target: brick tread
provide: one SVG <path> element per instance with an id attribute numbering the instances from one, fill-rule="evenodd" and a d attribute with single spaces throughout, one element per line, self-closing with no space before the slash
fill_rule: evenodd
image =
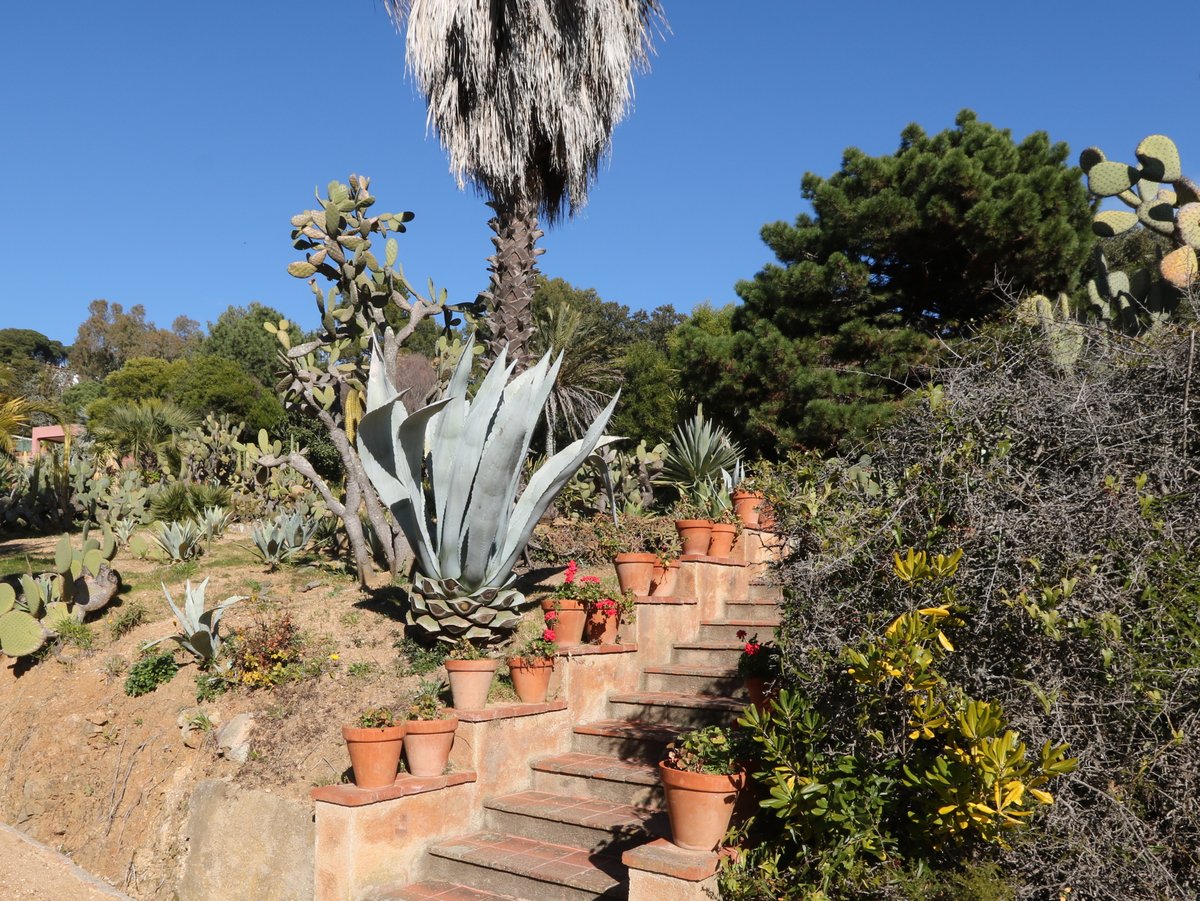
<path id="1" fill-rule="evenodd" d="M 745 702 L 729 698 L 672 692 L 639 691 L 626 693 L 610 693 L 609 698 L 610 703 L 693 708 L 741 712 L 745 706 Z"/>
<path id="2" fill-rule="evenodd" d="M 523 901 L 514 896 L 489 892 L 443 881 L 426 881 L 372 893 L 370 897 L 371 901 L 442 901 Z"/>
<path id="3" fill-rule="evenodd" d="M 578 734 L 593 735 L 644 741 L 661 741 L 665 743 L 674 740 L 680 732 L 684 731 L 685 727 L 655 722 L 647 722 L 631 719 L 605 719 L 577 725 L 573 731 Z"/>
<path id="4" fill-rule="evenodd" d="M 563 754 L 539 759 L 531 763 L 532 769 L 544 772 L 609 781 L 651 786 L 658 786 L 660 778 L 656 765 L 625 761 L 615 757 L 577 752 L 569 752 Z"/>
<path id="5" fill-rule="evenodd" d="M 677 642 L 673 645 L 676 649 L 697 650 L 742 650 L 744 646 L 744 642 L 735 640 L 731 641 L 709 640 L 696 640 L 698 641 Z"/>
<path id="6" fill-rule="evenodd" d="M 700 624 L 703 626 L 721 626 L 740 627 L 748 629 L 766 629 L 773 628 L 779 623 L 775 621 L 754 620 L 746 619 L 712 619 L 710 620 L 702 620 Z"/>
<path id="7" fill-rule="evenodd" d="M 570 846 L 550 844 L 518 836 L 484 831 L 437 843 L 428 850 L 434 856 L 456 861 L 601 895 L 617 890 L 623 883 L 611 873 L 625 872 L 619 858 Z"/>
<path id="8" fill-rule="evenodd" d="M 661 810 L 583 797 L 561 795 L 535 790 L 528 790 L 494 798 L 483 803 L 486 808 L 557 822 L 613 831 L 641 831 L 646 829 L 651 820 L 661 817 Z"/>
<path id="9" fill-rule="evenodd" d="M 737 668 L 711 664 L 687 663 L 677 663 L 644 667 L 643 672 L 657 674 L 691 676 L 704 676 L 716 678 L 734 678 L 738 676 Z"/>

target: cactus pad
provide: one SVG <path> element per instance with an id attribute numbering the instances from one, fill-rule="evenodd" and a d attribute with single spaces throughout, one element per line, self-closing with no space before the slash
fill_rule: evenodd
<path id="1" fill-rule="evenodd" d="M 1140 172 L 1122 163 L 1110 161 L 1095 164 L 1089 171 L 1087 175 L 1089 190 L 1094 194 L 1105 197 L 1118 195 L 1130 189 L 1139 180 Z"/>
<path id="2" fill-rule="evenodd" d="M 1100 237 L 1112 237 L 1126 232 L 1138 222 L 1139 216 L 1133 212 L 1117 210 L 1108 210 L 1096 214 L 1093 223 L 1093 232 Z"/>
<path id="3" fill-rule="evenodd" d="M 0 616 L 0 649 L 7 655 L 12 657 L 29 655 L 40 649 L 45 640 L 45 633 L 37 619 L 24 611 L 12 610 Z"/>
<path id="4" fill-rule="evenodd" d="M 1186 290 L 1196 281 L 1198 272 L 1198 262 L 1195 249 L 1188 245 L 1184 245 L 1167 254 L 1160 262 L 1160 270 L 1164 279 L 1180 290 Z"/>
<path id="5" fill-rule="evenodd" d="M 1145 177 L 1159 181 L 1173 182 L 1181 178 L 1182 174 L 1180 158 L 1177 147 L 1171 139 L 1164 135 L 1150 135 L 1143 139 L 1136 148 L 1136 155 L 1142 167 Z"/>
<path id="6" fill-rule="evenodd" d="M 1178 210 L 1176 222 L 1179 237 L 1182 242 L 1193 249 L 1200 250 L 1200 203 L 1187 203 Z"/>
<path id="7" fill-rule="evenodd" d="M 58 632 L 62 623 L 72 619 L 69 607 L 64 603 L 52 603 L 47 605 L 45 615 L 42 621 L 43 626 L 52 632 Z"/>
<path id="8" fill-rule="evenodd" d="M 11 584 L 7 583 L 0 583 L 0 614 L 6 613 L 14 607 L 16 599 L 16 593 Z"/>
<path id="9" fill-rule="evenodd" d="M 1105 154 L 1098 147 L 1087 147 L 1080 153 L 1079 162 L 1080 167 L 1087 174 L 1097 164 L 1106 160 Z"/>
<path id="10" fill-rule="evenodd" d="M 1142 222 L 1145 226 L 1161 234 L 1168 235 L 1175 231 L 1175 211 L 1172 205 L 1162 200 L 1154 199 L 1141 204 L 1137 209 L 1136 218 Z"/>

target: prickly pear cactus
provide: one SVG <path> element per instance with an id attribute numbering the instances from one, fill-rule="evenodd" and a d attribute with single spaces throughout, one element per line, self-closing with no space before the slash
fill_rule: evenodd
<path id="1" fill-rule="evenodd" d="M 1085 329 L 1072 308 L 1070 299 L 1064 292 L 1054 301 L 1040 294 L 1028 298 L 1022 305 L 1022 318 L 1028 323 L 1037 325 L 1040 329 L 1052 361 L 1058 368 L 1069 372 L 1078 361 L 1085 344 Z"/>
<path id="2" fill-rule="evenodd" d="M 1200 186 L 1183 175 L 1179 152 L 1173 141 L 1165 135 L 1150 135 L 1140 142 L 1135 151 L 1137 167 L 1109 160 L 1098 148 L 1087 148 L 1080 155 L 1079 163 L 1086 173 L 1089 192 L 1098 197 L 1116 197 L 1133 211 L 1105 210 L 1094 215 L 1093 232 L 1102 237 L 1114 237 L 1140 224 L 1175 241 L 1177 249 L 1162 258 L 1158 275 L 1176 290 L 1187 290 L 1200 281 L 1196 252 L 1200 247 Z M 1113 293 L 1098 285 L 1089 292 L 1110 304 L 1121 300 L 1120 291 Z M 1161 316 L 1169 303 L 1164 297 L 1154 298 L 1147 294 L 1144 303 L 1149 310 L 1156 302 Z M 1133 294 L 1123 299 L 1143 302 Z"/>

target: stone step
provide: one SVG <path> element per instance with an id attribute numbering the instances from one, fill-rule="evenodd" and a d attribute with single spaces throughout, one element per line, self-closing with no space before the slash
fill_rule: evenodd
<path id="1" fill-rule="evenodd" d="M 618 855 L 609 855 L 571 846 L 539 841 L 503 833 L 484 831 L 437 843 L 429 848 L 428 879 L 539 901 L 582 901 L 586 899 L 626 897 L 628 889 L 628 874 Z"/>
<path id="2" fill-rule="evenodd" d="M 772 600 L 754 599 L 740 599 L 725 602 L 725 616 L 730 619 L 743 619 L 767 621 L 777 625 L 781 617 L 781 609 L 778 603 Z"/>
<path id="3" fill-rule="evenodd" d="M 651 691 L 662 691 L 724 697 L 740 696 L 744 693 L 742 680 L 734 666 L 691 663 L 687 664 L 677 663 L 645 667 L 645 689 Z"/>
<path id="4" fill-rule="evenodd" d="M 359 901 L 431 901 L 435 899 L 439 901 L 522 901 L 514 896 L 490 892 L 448 882 L 431 880 L 398 887 L 384 887 L 373 890 L 361 897 Z"/>
<path id="5" fill-rule="evenodd" d="M 592 798 L 643 807 L 661 807 L 663 802 L 662 786 L 656 764 L 622 760 L 612 756 L 572 752 L 532 761 L 533 789 L 553 794 Z"/>
<path id="6" fill-rule="evenodd" d="M 524 791 L 492 799 L 484 803 L 487 828 L 496 832 L 595 851 L 615 852 L 646 841 L 651 838 L 669 836 L 669 825 L 664 811 L 597 799 L 559 795 L 540 791 Z"/>
<path id="7" fill-rule="evenodd" d="M 722 641 L 743 640 L 738 637 L 738 633 L 745 633 L 747 637 L 758 636 L 760 641 L 773 640 L 775 630 L 778 620 L 728 618 L 717 620 L 706 620 L 701 622 L 698 640 L 703 641 L 718 640 Z"/>
<path id="8" fill-rule="evenodd" d="M 675 738 L 683 727 L 668 724 L 620 719 L 607 719 L 580 724 L 575 727 L 572 745 L 574 750 L 583 753 L 616 757 L 623 760 L 655 763 L 661 759 L 665 746 Z"/>
<path id="9" fill-rule="evenodd" d="M 783 599 L 782 587 L 775 584 L 750 584 L 748 592 L 750 598 L 778 601 Z"/>
<path id="10" fill-rule="evenodd" d="M 715 724 L 732 724 L 745 707 L 745 702 L 725 697 L 711 697 L 693 694 L 661 691 L 642 691 L 623 693 L 610 693 L 609 705 L 619 717 L 638 720 L 644 722 L 661 722 L 687 727 L 697 727 Z"/>
<path id="11" fill-rule="evenodd" d="M 698 640 L 675 643 L 673 653 L 673 662 L 681 664 L 695 664 L 718 665 L 736 669 L 739 657 L 744 647 L 744 642 L 736 640 Z"/>

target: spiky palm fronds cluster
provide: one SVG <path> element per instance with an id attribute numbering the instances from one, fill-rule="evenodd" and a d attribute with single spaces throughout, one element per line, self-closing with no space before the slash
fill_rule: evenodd
<path id="1" fill-rule="evenodd" d="M 554 222 L 567 207 L 572 213 L 585 204 L 589 186 L 615 126 L 626 114 L 633 94 L 632 73 L 646 69 L 652 49 L 651 32 L 663 20 L 659 0 L 508 0 L 485 3 L 480 0 L 384 0 L 397 29 L 405 29 L 407 64 L 427 102 L 429 120 L 450 156 L 451 168 L 461 186 L 472 181 L 496 201 L 535 200 L 546 221 Z"/>

